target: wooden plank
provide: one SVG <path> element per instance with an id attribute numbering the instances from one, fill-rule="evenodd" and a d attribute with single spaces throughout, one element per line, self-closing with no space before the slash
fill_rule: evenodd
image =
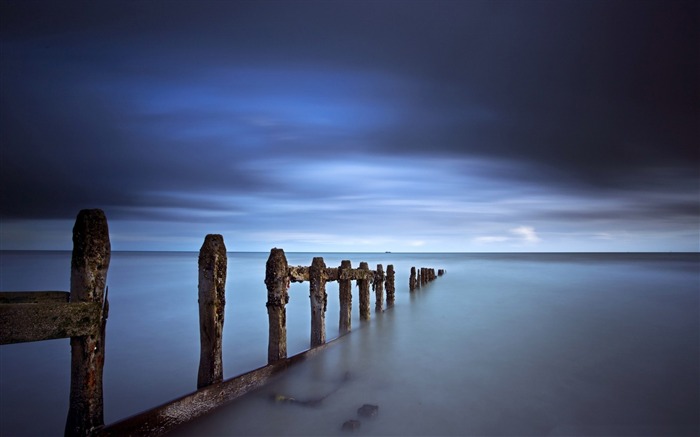
<path id="1" fill-rule="evenodd" d="M 163 435 L 173 430 L 178 426 L 196 419 L 205 415 L 268 383 L 272 378 L 292 365 L 303 361 L 334 343 L 334 340 L 289 358 L 279 360 L 274 363 L 221 382 L 213 384 L 174 400 L 107 426 L 101 429 L 96 430 L 95 436 L 128 436 L 147 435 L 151 437 Z"/>
<path id="2" fill-rule="evenodd" d="M 101 317 L 101 305 L 93 302 L 63 303 L 37 303 L 0 304 L 0 344 L 7 344 L 91 335 L 95 333 Z"/>
<path id="3" fill-rule="evenodd" d="M 290 281 L 295 283 L 297 282 L 301 283 L 302 282 L 309 281 L 309 267 L 303 266 L 291 266 L 287 268 Z"/>
<path id="4" fill-rule="evenodd" d="M 7 291 L 3 292 L 0 292 L 0 304 L 31 303 L 44 303 L 55 302 L 64 303 L 69 301 L 70 292 L 65 291 Z"/>
<path id="5" fill-rule="evenodd" d="M 338 281 L 339 277 L 339 269 L 337 268 L 326 268 L 325 270 L 325 274 L 327 281 L 332 282 L 334 281 Z"/>

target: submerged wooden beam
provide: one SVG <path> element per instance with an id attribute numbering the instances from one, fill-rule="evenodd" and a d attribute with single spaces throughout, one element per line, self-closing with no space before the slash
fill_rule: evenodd
<path id="1" fill-rule="evenodd" d="M 290 283 L 288 272 L 288 264 L 283 249 L 273 248 L 270 253 L 266 266 L 266 274 L 265 283 L 267 287 L 267 301 L 266 305 L 268 313 L 269 323 L 268 362 L 270 364 L 287 357 L 286 326 L 286 305 L 289 300 L 288 290 Z"/>
<path id="2" fill-rule="evenodd" d="M 71 337 L 71 375 L 69 408 L 65 431 L 66 435 L 88 436 L 104 425 L 103 410 L 103 375 L 106 321 L 108 312 L 108 304 L 106 296 L 106 286 L 107 274 L 111 256 L 111 248 L 106 217 L 101 209 L 79 211 L 73 230 L 73 249 L 71 262 L 70 299 L 71 303 L 83 302 L 97 306 L 101 310 L 95 325 L 94 333 Z"/>
<path id="3" fill-rule="evenodd" d="M 60 302 L 50 302 L 48 303 L 24 303 L 0 304 L 0 344 L 8 344 L 82 336 L 97 335 L 103 307 L 98 303 L 92 302 L 78 302 L 74 303 Z"/>
<path id="4" fill-rule="evenodd" d="M 145 435 L 153 437 L 163 435 L 171 431 L 177 427 L 207 414 L 264 385 L 274 376 L 295 364 L 304 361 L 335 342 L 331 341 L 289 358 L 278 360 L 274 363 L 221 382 L 213 384 L 169 402 L 107 426 L 96 432 L 96 436 L 134 436 Z"/>
<path id="5" fill-rule="evenodd" d="M 200 250 L 198 261 L 199 272 L 198 293 L 200 331 L 200 358 L 197 382 L 197 389 L 223 380 L 222 342 L 225 302 L 225 289 L 227 270 L 227 256 L 223 236 L 218 234 L 208 234 Z"/>

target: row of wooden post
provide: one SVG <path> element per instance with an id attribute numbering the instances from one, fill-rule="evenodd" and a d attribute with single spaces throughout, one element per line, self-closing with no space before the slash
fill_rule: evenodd
<path id="1" fill-rule="evenodd" d="M 418 272 L 415 267 L 411 267 L 410 275 L 409 280 L 409 290 L 412 291 L 425 285 L 445 273 L 445 269 L 440 269 L 436 272 L 434 268 L 421 268 Z"/>
<path id="2" fill-rule="evenodd" d="M 103 397 L 103 376 L 106 323 L 109 308 L 106 283 L 111 254 L 111 248 L 106 216 L 101 209 L 80 210 L 73 229 L 73 249 L 71 263 L 70 292 L 0 292 L 0 344 L 71 337 L 71 370 L 70 399 L 65 434 L 84 436 L 96 434 L 104 430 Z M 311 349 L 326 342 L 325 317 L 327 298 L 325 286 L 328 281 L 339 281 L 340 313 L 339 330 L 341 336 L 351 330 L 352 280 L 356 281 L 359 288 L 360 320 L 370 319 L 370 284 L 376 295 L 375 311 L 383 311 L 385 290 L 387 307 L 395 302 L 395 274 L 393 265 L 388 265 L 385 273 L 381 264 L 371 271 L 366 262 L 361 262 L 359 268 L 353 269 L 349 260 L 343 260 L 338 268 L 328 268 L 321 257 L 314 257 L 311 266 L 288 266 L 283 249 L 271 249 L 266 266 L 267 304 L 269 323 L 268 363 L 272 364 L 287 358 L 286 341 L 286 305 L 289 300 L 288 289 L 291 282 L 309 282 L 311 306 Z M 197 390 L 223 381 L 222 349 L 227 263 L 227 255 L 223 237 L 217 234 L 208 234 L 199 252 L 198 298 L 200 329 L 200 360 L 197 381 Z"/>
<path id="3" fill-rule="evenodd" d="M 379 312 L 383 310 L 383 297 L 385 288 L 387 306 L 393 306 L 395 299 L 395 274 L 393 265 L 388 265 L 386 275 L 381 264 L 377 265 L 377 270 L 370 270 L 367 262 L 361 262 L 359 268 L 353 269 L 349 260 L 343 260 L 338 268 L 328 268 L 322 257 L 314 257 L 311 266 L 289 266 L 283 249 L 273 248 L 267 261 L 265 282 L 268 295 L 267 305 L 269 324 L 268 364 L 287 358 L 286 305 L 289 301 L 288 290 L 291 282 L 301 282 L 308 281 L 310 285 L 311 321 L 310 348 L 326 343 L 325 313 L 327 308 L 326 282 L 337 281 L 339 285 L 340 313 L 339 324 L 339 334 L 343 335 L 351 331 L 352 280 L 356 280 L 359 290 L 360 320 L 370 320 L 370 283 L 374 289 L 376 298 L 375 310 Z"/>

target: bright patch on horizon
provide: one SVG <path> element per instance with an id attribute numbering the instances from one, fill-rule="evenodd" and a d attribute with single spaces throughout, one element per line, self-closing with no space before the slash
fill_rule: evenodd
<path id="1" fill-rule="evenodd" d="M 534 227 L 521 226 L 510 230 L 510 232 L 522 238 L 525 242 L 532 243 L 537 243 L 541 241 L 541 240 L 536 233 Z"/>
<path id="2" fill-rule="evenodd" d="M 502 235 L 480 236 L 473 239 L 473 242 L 479 244 L 488 244 L 508 242 L 521 243 L 535 244 L 542 241 L 533 227 L 525 226 L 518 226 L 520 227 L 513 228 L 509 230 L 510 235 Z"/>

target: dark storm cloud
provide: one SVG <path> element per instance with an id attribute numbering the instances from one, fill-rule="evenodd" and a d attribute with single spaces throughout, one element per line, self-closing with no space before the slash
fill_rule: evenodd
<path id="1" fill-rule="evenodd" d="M 201 221 L 228 215 L 267 213 L 267 202 L 306 221 L 328 202 L 357 196 L 363 190 L 384 190 L 382 197 L 361 197 L 380 213 L 387 201 L 402 205 L 403 196 L 441 196 L 433 211 L 426 199 L 399 211 L 456 228 L 491 201 L 494 211 L 483 214 L 503 223 L 524 218 L 565 221 L 580 218 L 589 199 L 634 199 L 633 207 L 602 208 L 595 214 L 627 220 L 639 212 L 659 221 L 665 214 L 684 222 L 696 212 L 700 173 L 700 29 L 700 3 L 693 1 L 403 1 L 52 2 L 3 1 L 0 16 L 0 85 L 1 215 L 10 218 L 71 218 L 81 207 L 105 206 L 111 217 Z M 497 210 L 507 193 L 525 197 L 555 192 L 570 198 L 558 208 L 501 212 Z M 352 215 L 345 206 L 330 205 L 335 215 Z M 293 201 L 305 201 L 310 211 L 300 211 Z M 638 200 L 639 193 L 652 193 L 646 204 Z M 429 165 L 442 166 L 443 171 L 421 170 Z"/>

